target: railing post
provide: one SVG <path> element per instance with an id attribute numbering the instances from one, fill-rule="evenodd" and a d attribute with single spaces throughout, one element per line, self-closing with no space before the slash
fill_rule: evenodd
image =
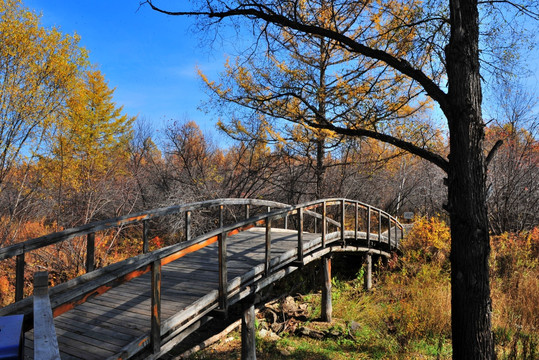
<path id="1" fill-rule="evenodd" d="M 87 273 L 93 271 L 95 268 L 95 233 L 90 233 L 88 234 L 87 235 L 87 241 L 86 262 L 86 271 Z"/>
<path id="2" fill-rule="evenodd" d="M 48 271 L 43 271 L 34 273 L 34 299 L 33 303 L 34 329 L 34 359 L 48 359 L 53 360 L 60 359 L 60 355 L 54 323 L 50 300 L 48 292 Z"/>
<path id="3" fill-rule="evenodd" d="M 303 208 L 298 208 L 298 248 L 297 253 L 298 261 L 302 263 L 303 261 L 303 221 Z"/>
<path id="4" fill-rule="evenodd" d="M 367 233 L 366 237 L 367 241 L 367 246 L 369 249 L 371 245 L 370 241 L 371 229 L 371 219 L 372 215 L 371 212 L 371 208 L 369 205 L 367 208 Z"/>
<path id="5" fill-rule="evenodd" d="M 267 217 L 266 222 L 265 244 L 265 276 L 269 276 L 270 272 L 271 250 L 271 225 L 272 219 Z"/>
<path id="6" fill-rule="evenodd" d="M 395 220 L 395 240 L 396 246 L 394 247 L 397 247 L 399 239 L 398 234 L 398 227 L 397 225 L 398 221 L 396 217 Z"/>
<path id="7" fill-rule="evenodd" d="M 322 234 L 322 247 L 325 248 L 326 244 L 327 223 L 327 205 L 326 201 L 323 201 L 322 216 L 322 230 L 321 228 Z"/>
<path id="8" fill-rule="evenodd" d="M 354 216 L 354 239 L 356 242 L 357 245 L 358 236 L 359 224 L 358 225 L 359 217 L 358 211 L 359 207 L 359 203 L 357 202 L 353 203 L 355 204 L 354 209 L 355 207 Z"/>
<path id="9" fill-rule="evenodd" d="M 219 207 L 219 228 L 222 228 L 224 223 L 224 207 L 225 206 L 221 205 Z"/>
<path id="10" fill-rule="evenodd" d="M 151 323 L 150 344 L 152 353 L 156 353 L 160 351 L 161 343 L 161 335 L 160 331 L 161 325 L 161 261 L 160 259 L 153 262 L 151 266 L 151 289 L 152 293 L 151 302 Z"/>
<path id="11" fill-rule="evenodd" d="M 343 246 L 344 247 L 346 246 L 345 233 L 345 202 L 344 198 L 341 202 L 341 238 Z"/>
<path id="12" fill-rule="evenodd" d="M 142 221 L 143 225 L 143 231 L 142 235 L 143 241 L 143 248 L 142 250 L 143 254 L 147 253 L 149 250 L 148 231 L 149 231 L 148 226 L 148 220 L 144 220 Z"/>
<path id="13" fill-rule="evenodd" d="M 219 310 L 220 310 L 226 313 L 228 307 L 227 294 L 227 264 L 226 260 L 227 256 L 227 252 L 226 239 L 227 235 L 224 232 L 218 235 L 218 252 L 219 260 L 218 258 L 219 268 Z"/>
<path id="14" fill-rule="evenodd" d="M 284 221 L 284 229 L 288 229 L 288 212 L 285 216 Z"/>
<path id="15" fill-rule="evenodd" d="M 387 214 L 388 220 L 388 247 L 390 251 L 391 249 L 391 218 L 389 214 Z"/>
<path id="16" fill-rule="evenodd" d="M 191 211 L 187 210 L 185 214 L 185 227 L 186 241 L 189 241 L 191 238 Z"/>
<path id="17" fill-rule="evenodd" d="M 25 254 L 23 253 L 16 256 L 16 278 L 15 301 L 19 301 L 23 299 L 24 295 L 24 281 L 25 259 Z"/>
<path id="18" fill-rule="evenodd" d="M 247 204 L 245 206 L 245 219 L 248 219 L 250 216 L 250 206 L 251 205 Z"/>
<path id="19" fill-rule="evenodd" d="M 378 239 L 379 245 L 382 241 L 381 242 L 382 231 L 382 213 L 380 209 L 378 211 Z"/>

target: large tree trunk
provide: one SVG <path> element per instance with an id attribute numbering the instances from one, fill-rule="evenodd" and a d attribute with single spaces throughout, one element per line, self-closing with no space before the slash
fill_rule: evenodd
<path id="1" fill-rule="evenodd" d="M 491 308 L 488 261 L 490 250 L 486 201 L 486 167 L 483 153 L 484 125 L 481 112 L 481 83 L 479 71 L 478 40 L 479 30 L 477 0 L 451 0 L 451 36 L 449 44 L 446 49 L 449 86 L 449 108 L 446 113 L 450 131 L 450 146 L 448 184 L 452 242 L 451 251 L 452 325 L 453 359 L 495 359 L 493 339 L 491 329 Z"/>

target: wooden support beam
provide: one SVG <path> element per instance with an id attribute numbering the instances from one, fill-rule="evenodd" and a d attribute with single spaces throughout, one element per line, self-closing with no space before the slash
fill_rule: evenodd
<path id="1" fill-rule="evenodd" d="M 368 253 L 366 255 L 366 270 L 364 276 L 364 286 L 366 290 L 371 290 L 372 286 L 372 255 Z"/>
<path id="2" fill-rule="evenodd" d="M 23 253 L 16 256 L 16 272 L 15 301 L 19 301 L 23 299 L 24 295 L 24 281 L 25 259 L 25 254 Z"/>
<path id="3" fill-rule="evenodd" d="M 321 313 L 322 321 L 328 322 L 332 322 L 332 306 L 331 283 L 331 256 L 326 255 L 321 258 L 323 283 L 322 284 L 322 296 Z"/>
<path id="4" fill-rule="evenodd" d="M 34 359 L 60 360 L 60 356 L 56 333 L 53 318 L 50 300 L 48 292 L 48 271 L 34 273 L 34 299 L 33 303 L 34 319 Z"/>
<path id="5" fill-rule="evenodd" d="M 241 329 L 241 360 L 256 360 L 256 349 L 255 326 L 255 317 L 254 296 L 249 296 L 248 299 L 245 304 L 242 316 Z"/>
<path id="6" fill-rule="evenodd" d="M 93 271 L 95 268 L 95 233 L 88 233 L 87 236 L 86 267 L 86 271 L 87 273 Z"/>
<path id="7" fill-rule="evenodd" d="M 159 353 L 161 346 L 161 261 L 160 259 L 153 262 L 151 268 L 151 289 L 152 293 L 151 300 L 151 323 L 150 342 L 150 346 L 152 353 Z"/>

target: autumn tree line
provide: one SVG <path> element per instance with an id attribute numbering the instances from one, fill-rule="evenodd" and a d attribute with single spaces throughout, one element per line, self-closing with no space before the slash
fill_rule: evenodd
<path id="1" fill-rule="evenodd" d="M 334 104 L 347 104 L 347 114 L 360 109 L 374 114 L 385 103 L 384 116 L 393 121 L 384 124 L 377 113 L 378 125 L 447 153 L 447 137 L 426 119 L 431 111 L 428 104 L 415 101 L 414 89 L 401 78 L 390 75 L 375 92 L 372 79 L 361 84 L 371 99 L 360 104 L 352 100 L 359 94 L 349 91 L 358 84 L 355 77 L 334 79 L 322 76 L 334 66 L 339 66 L 352 55 L 339 50 L 333 43 L 310 37 L 295 42 L 291 33 L 281 32 L 274 37 L 289 40 L 282 44 L 295 55 L 296 62 L 286 64 L 273 57 L 262 67 L 253 59 L 227 63 L 219 85 L 200 74 L 209 92 L 209 105 L 230 112 L 216 112 L 220 131 L 217 135 L 205 134 L 194 121 L 169 121 L 159 137 L 151 121 L 128 116 L 113 100 L 114 89 L 110 88 L 103 74 L 90 63 L 86 50 L 79 46 L 78 38 L 41 26 L 37 15 L 27 9 L 19 1 L 3 0 L 1 4 L 0 94 L 1 116 L 0 141 L 0 244 L 4 246 L 28 238 L 25 225 L 39 223 L 51 232 L 142 210 L 180 203 L 227 197 L 262 198 L 292 204 L 324 197 L 342 197 L 358 199 L 399 215 L 406 211 L 422 214 L 442 214 L 446 190 L 443 173 L 434 165 L 387 144 L 366 137 L 348 136 L 310 126 L 309 120 L 279 127 L 270 118 L 298 117 L 301 108 L 293 105 L 295 100 L 276 96 L 273 102 L 246 95 L 260 93 L 271 86 L 283 90 L 293 81 L 318 89 L 323 81 L 324 92 L 314 91 L 311 97 L 312 106 L 326 114 L 336 116 L 342 110 Z M 501 138 L 505 142 L 492 161 L 489 173 L 489 211 L 491 232 L 499 233 L 529 229 L 538 223 L 539 217 L 535 210 L 539 204 L 537 120 L 532 97 L 515 88 L 506 88 L 500 97 L 487 130 L 487 149 Z M 254 119 L 222 105 L 242 103 L 244 109 L 257 100 L 264 105 L 256 107 L 259 115 Z M 410 89 L 407 97 L 391 92 L 395 81 Z M 394 120 L 411 116 L 418 118 L 413 126 Z M 316 50 L 300 58 L 299 53 L 307 48 Z M 221 145 L 220 137 L 229 137 L 228 146 Z M 221 87 L 225 86 L 234 91 L 223 92 Z"/>

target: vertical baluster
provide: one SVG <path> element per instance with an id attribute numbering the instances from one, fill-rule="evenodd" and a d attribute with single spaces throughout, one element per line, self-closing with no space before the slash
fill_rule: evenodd
<path id="1" fill-rule="evenodd" d="M 250 216 L 250 206 L 251 205 L 247 204 L 245 206 L 245 219 L 248 219 Z"/>
<path id="2" fill-rule="evenodd" d="M 303 208 L 299 208 L 297 209 L 298 215 L 298 248 L 297 253 L 298 251 L 297 257 L 298 255 L 298 261 L 302 263 L 303 261 L 303 212 Z"/>
<path id="3" fill-rule="evenodd" d="M 288 229 L 288 212 L 285 216 L 284 221 L 284 229 Z"/>
<path id="4" fill-rule="evenodd" d="M 399 238 L 398 235 L 398 222 L 397 218 L 394 219 L 395 227 L 395 232 L 394 236 L 395 242 L 395 249 L 398 245 Z"/>
<path id="5" fill-rule="evenodd" d="M 391 218 L 389 214 L 387 214 L 388 222 L 388 249 L 391 250 Z"/>
<path id="6" fill-rule="evenodd" d="M 270 272 L 271 250 L 271 225 L 272 219 L 267 217 L 266 221 L 266 225 L 265 244 L 265 276 L 269 276 Z"/>
<path id="7" fill-rule="evenodd" d="M 161 261 L 160 259 L 153 262 L 151 266 L 151 289 L 152 293 L 151 302 L 151 325 L 150 344 L 152 353 L 156 353 L 160 351 L 161 341 L 160 326 L 161 328 Z"/>
<path id="8" fill-rule="evenodd" d="M 326 201 L 323 202 L 322 215 L 322 247 L 325 248 L 326 244 L 327 223 L 327 205 Z"/>
<path id="9" fill-rule="evenodd" d="M 19 301 L 23 299 L 24 295 L 24 281 L 25 259 L 25 254 L 23 253 L 16 256 L 16 272 L 15 297 L 15 301 Z"/>
<path id="10" fill-rule="evenodd" d="M 380 209 L 378 211 L 378 242 L 381 243 L 382 229 L 382 213 Z"/>
<path id="11" fill-rule="evenodd" d="M 186 241 L 189 241 L 191 238 L 191 211 L 186 211 L 185 216 L 185 229 Z"/>
<path id="12" fill-rule="evenodd" d="M 371 212 L 371 208 L 369 205 L 367 208 L 367 233 L 366 237 L 367 241 L 367 245 L 370 249 L 371 244 L 370 243 L 371 225 L 371 216 L 372 218 Z"/>
<path id="13" fill-rule="evenodd" d="M 227 251 L 226 240 L 227 236 L 225 232 L 218 235 L 219 275 L 219 306 L 220 310 L 226 312 L 228 307 L 227 298 L 227 263 L 226 261 L 227 257 L 226 255 Z"/>
<path id="14" fill-rule="evenodd" d="M 94 257 L 95 259 L 95 233 L 88 233 L 87 236 L 86 267 L 86 271 L 87 273 L 93 271 L 95 268 Z"/>
<path id="15" fill-rule="evenodd" d="M 144 220 L 142 221 L 143 227 L 142 235 L 143 241 L 143 247 L 142 251 L 144 255 L 146 253 L 149 251 L 148 232 L 149 231 L 148 226 L 148 220 Z"/>
<path id="16" fill-rule="evenodd" d="M 356 202 L 354 204 L 355 213 L 354 211 L 354 238 L 357 245 L 358 235 L 358 230 L 359 213 L 358 215 L 359 204 L 360 203 Z"/>
<path id="17" fill-rule="evenodd" d="M 344 198 L 341 202 L 341 234 L 342 246 L 344 247 L 346 246 L 345 233 L 345 202 Z"/>

